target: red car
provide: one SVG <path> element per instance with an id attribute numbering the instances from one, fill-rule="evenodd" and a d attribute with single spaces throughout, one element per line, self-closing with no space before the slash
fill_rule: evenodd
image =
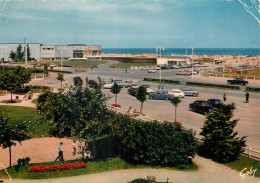
<path id="1" fill-rule="evenodd" d="M 81 67 L 77 68 L 76 67 L 75 71 L 85 72 L 87 70 L 85 68 Z"/>

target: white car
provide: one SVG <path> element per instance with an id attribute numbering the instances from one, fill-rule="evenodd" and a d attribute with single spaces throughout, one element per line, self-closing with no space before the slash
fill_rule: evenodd
<path id="1" fill-rule="evenodd" d="M 148 69 L 148 73 L 154 73 L 158 72 L 154 69 L 150 69 L 149 71 Z"/>
<path id="2" fill-rule="evenodd" d="M 185 94 L 179 89 L 171 89 L 169 92 L 175 96 L 173 97 L 178 97 L 181 98 L 179 97 L 184 98 Z"/>
<path id="3" fill-rule="evenodd" d="M 56 67 L 56 64 L 52 63 L 51 62 L 50 67 Z"/>
<path id="4" fill-rule="evenodd" d="M 107 82 L 107 83 L 103 85 L 103 89 L 111 89 L 111 87 L 115 84 L 112 82 Z"/>

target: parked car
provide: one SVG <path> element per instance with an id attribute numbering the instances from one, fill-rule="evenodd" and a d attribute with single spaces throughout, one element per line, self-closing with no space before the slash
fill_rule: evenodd
<path id="1" fill-rule="evenodd" d="M 52 63 L 51 62 L 50 67 L 56 67 L 56 64 Z"/>
<path id="2" fill-rule="evenodd" d="M 218 99 L 208 99 L 208 103 L 214 108 L 220 108 L 224 106 L 222 105 L 224 105 L 222 101 Z"/>
<path id="3" fill-rule="evenodd" d="M 175 96 L 173 97 L 178 97 L 181 98 L 179 97 L 184 98 L 185 94 L 179 89 L 171 89 L 170 92 L 171 93 Z"/>
<path id="4" fill-rule="evenodd" d="M 36 66 L 37 67 L 41 67 L 43 65 L 41 63 L 37 63 Z"/>
<path id="5" fill-rule="evenodd" d="M 135 95 L 134 96 L 137 94 L 139 87 L 145 87 L 148 95 L 150 93 L 154 93 L 154 92 L 150 87 L 149 85 L 143 85 L 139 86 L 132 86 L 132 87 L 128 89 L 128 93 L 131 95 Z"/>
<path id="6" fill-rule="evenodd" d="M 161 90 L 158 91 L 154 93 L 149 93 L 148 96 L 149 99 L 157 99 L 168 100 L 174 98 L 174 95 L 167 91 Z"/>
<path id="7" fill-rule="evenodd" d="M 172 65 L 171 68 L 174 69 L 178 69 L 181 68 L 177 65 Z"/>
<path id="8" fill-rule="evenodd" d="M 227 83 L 230 84 L 239 84 L 244 85 L 248 84 L 248 81 L 243 80 L 245 79 L 239 78 L 235 78 L 232 80 L 227 80 Z"/>
<path id="9" fill-rule="evenodd" d="M 186 96 L 192 96 L 197 97 L 199 94 L 200 93 L 196 90 L 192 88 L 188 87 L 184 87 L 180 89 L 185 95 Z"/>
<path id="10" fill-rule="evenodd" d="M 187 72 L 180 70 L 175 74 L 177 75 L 181 75 L 188 76 L 192 74 L 189 72 Z"/>
<path id="11" fill-rule="evenodd" d="M 147 73 L 156 73 L 157 72 L 156 69 L 151 69 L 147 71 L 149 72 Z"/>
<path id="12" fill-rule="evenodd" d="M 213 107 L 207 102 L 209 101 L 201 100 L 197 100 L 193 103 L 189 104 L 189 107 L 191 111 L 194 111 L 202 114 L 206 114 L 212 111 L 213 109 Z"/>
<path id="13" fill-rule="evenodd" d="M 15 61 L 9 61 L 9 64 L 16 64 Z"/>
<path id="14" fill-rule="evenodd" d="M 82 67 L 78 67 L 80 68 L 76 68 L 75 71 L 84 72 L 88 69 L 86 69 Z"/>
<path id="15" fill-rule="evenodd" d="M 103 85 L 103 89 L 111 89 L 111 87 L 115 84 L 112 82 L 107 82 Z"/>

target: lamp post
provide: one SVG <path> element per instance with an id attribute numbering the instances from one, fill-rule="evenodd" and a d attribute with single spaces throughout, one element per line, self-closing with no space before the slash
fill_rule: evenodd
<path id="1" fill-rule="evenodd" d="M 162 47 L 157 47 L 156 49 L 157 53 L 159 48 L 160 52 L 160 60 L 161 58 L 161 52 L 162 48 L 164 52 L 165 49 Z M 161 63 L 160 65 L 160 72 L 159 79 L 161 83 Z"/>
<path id="2" fill-rule="evenodd" d="M 192 80 L 193 78 L 193 51 L 195 48 L 196 47 L 191 47 L 192 51 Z"/>
<path id="3" fill-rule="evenodd" d="M 62 49 L 66 50 L 66 47 L 60 47 L 58 48 L 61 52 L 61 72 L 62 70 Z"/>

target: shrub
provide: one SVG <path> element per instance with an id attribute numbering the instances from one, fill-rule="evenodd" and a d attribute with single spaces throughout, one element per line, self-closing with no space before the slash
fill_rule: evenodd
<path id="1" fill-rule="evenodd" d="M 192 163 L 192 159 L 197 151 L 197 142 L 194 136 L 195 132 L 191 130 L 185 130 L 182 126 L 178 124 L 174 124 L 167 122 L 162 123 L 155 121 L 151 122 L 147 122 L 139 121 L 123 115 L 117 114 L 111 119 L 114 119 L 113 132 L 118 135 L 121 141 L 122 150 L 121 153 L 122 158 L 131 163 L 137 164 L 156 165 L 171 167 L 175 167 L 179 165 L 188 165 Z"/>
<path id="2" fill-rule="evenodd" d="M 140 178 L 139 179 L 135 179 L 127 183 L 150 183 L 150 181 L 146 179 Z"/>
<path id="3" fill-rule="evenodd" d="M 22 158 L 21 160 L 20 157 L 17 161 L 17 165 L 19 166 L 23 166 L 28 165 L 31 160 L 29 157 L 25 157 L 27 158 Z"/>

